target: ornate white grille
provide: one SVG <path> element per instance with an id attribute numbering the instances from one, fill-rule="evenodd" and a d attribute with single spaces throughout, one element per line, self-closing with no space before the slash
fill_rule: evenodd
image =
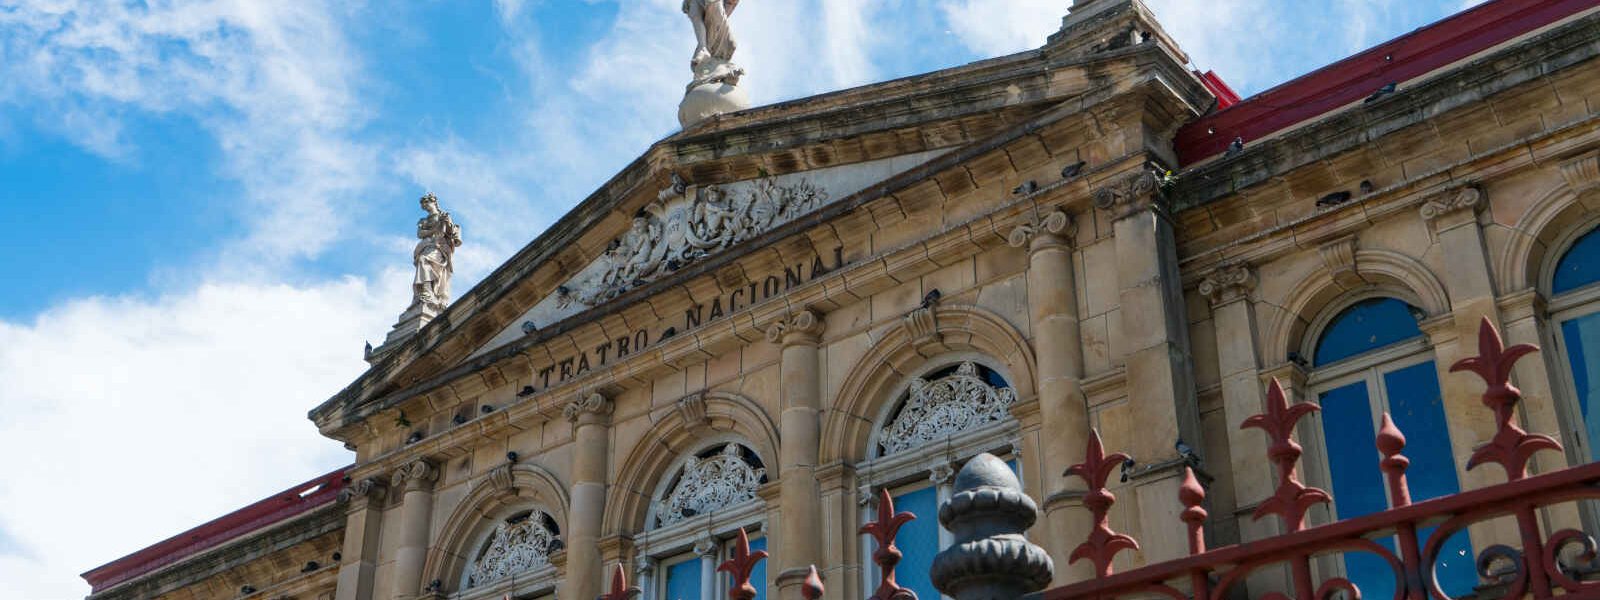
<path id="1" fill-rule="evenodd" d="M 468 587 L 474 587 L 492 582 L 512 574 L 522 572 L 549 564 L 548 555 L 558 541 L 558 536 L 545 525 L 543 513 L 534 512 L 521 521 L 513 522 L 508 521 L 498 524 L 493 535 L 471 570 Z"/>
<path id="2" fill-rule="evenodd" d="M 764 469 L 756 467 L 745 460 L 739 444 L 729 443 L 717 454 L 703 458 L 691 457 L 684 467 L 682 477 L 665 498 L 655 505 L 659 525 L 667 526 L 687 517 L 706 513 L 754 499 L 764 474 Z"/>
<path id="3" fill-rule="evenodd" d="M 977 366 L 971 362 L 962 362 L 953 374 L 932 381 L 916 378 L 912 380 L 908 399 L 893 421 L 881 429 L 879 442 L 886 456 L 961 432 L 1006 419 L 1009 407 L 1016 401 L 1013 389 L 992 387 L 979 375 Z"/>

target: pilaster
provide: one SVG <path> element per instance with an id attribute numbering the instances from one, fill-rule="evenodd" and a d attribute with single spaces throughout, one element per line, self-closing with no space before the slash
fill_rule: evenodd
<path id="1" fill-rule="evenodd" d="M 388 488 L 380 479 L 365 478 L 349 483 L 339 494 L 339 501 L 346 504 L 347 523 L 344 534 L 335 600 L 373 600 L 373 595 L 380 540 L 382 513 L 381 503 L 387 496 Z"/>
<path id="2" fill-rule="evenodd" d="M 1109 182 L 1093 192 L 1094 205 L 1112 218 L 1117 261 L 1120 313 L 1125 348 L 1126 390 L 1132 417 L 1139 425 L 1140 436 L 1118 441 L 1142 464 L 1159 464 L 1179 459 L 1176 444 L 1180 440 L 1195 448 L 1202 448 L 1185 313 L 1177 267 L 1175 237 L 1156 170 L 1149 166 Z M 1139 482 L 1135 493 L 1140 497 L 1140 535 L 1147 564 L 1178 558 L 1187 554 L 1187 541 L 1176 526 L 1183 506 L 1176 500 L 1181 477 L 1161 477 Z M 1173 501 L 1145 503 L 1145 499 L 1169 498 Z"/>

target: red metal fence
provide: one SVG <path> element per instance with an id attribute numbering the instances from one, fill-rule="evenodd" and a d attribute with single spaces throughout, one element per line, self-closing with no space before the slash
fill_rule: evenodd
<path id="1" fill-rule="evenodd" d="M 1472 371 L 1486 382 L 1482 403 L 1493 412 L 1497 430 L 1490 442 L 1474 450 L 1466 468 L 1470 470 L 1492 462 L 1504 470 L 1508 482 L 1412 504 L 1406 478 L 1405 437 L 1386 413 L 1375 442 L 1382 457 L 1376 466 L 1383 474 L 1393 506 L 1390 510 L 1306 528 L 1305 516 L 1312 507 L 1333 501 L 1328 492 L 1303 484 L 1296 473 L 1302 449 L 1292 435 L 1299 420 L 1320 408 L 1312 403 L 1289 404 L 1279 383 L 1271 383 L 1264 413 L 1250 417 L 1240 427 L 1261 429 L 1269 437 L 1268 458 L 1277 471 L 1277 492 L 1258 507 L 1252 518 L 1277 517 L 1286 533 L 1266 539 L 1208 550 L 1204 542 L 1205 490 L 1188 467 L 1178 496 L 1185 509 L 1178 515 L 1187 533 L 1189 556 L 1116 574 L 1112 562 L 1117 553 L 1140 548 L 1135 538 L 1111 530 L 1108 516 L 1117 499 L 1106 487 L 1107 479 L 1128 458 L 1121 453 L 1106 454 L 1097 431 L 1090 434 L 1085 461 L 1066 473 L 1084 479 L 1089 487 L 1083 500 L 1094 521 L 1089 537 L 1071 553 L 1069 561 L 1088 560 L 1094 565 L 1094 579 L 1024 595 L 1029 600 L 1062 600 L 1165 597 L 1177 600 L 1218 600 L 1245 596 L 1243 581 L 1263 569 L 1287 567 L 1286 592 L 1255 593 L 1261 600 L 1326 600 L 1340 596 L 1361 600 L 1361 590 L 1349 578 L 1329 576 L 1317 581 L 1312 572 L 1316 557 L 1365 552 L 1381 558 L 1393 572 L 1394 600 L 1449 599 L 1436 579 L 1434 566 L 1447 539 L 1471 525 L 1507 516 L 1516 522 L 1521 546 L 1493 545 L 1478 552 L 1477 571 L 1489 598 L 1600 598 L 1600 581 L 1585 581 L 1581 574 L 1600 567 L 1595 539 L 1583 531 L 1565 528 L 1545 536 L 1537 515 L 1542 507 L 1600 497 L 1600 462 L 1529 477 L 1526 470 L 1534 452 L 1562 449 L 1555 439 L 1520 429 L 1514 415 L 1522 393 L 1508 381 L 1515 361 L 1538 350 L 1529 344 L 1505 348 L 1497 331 L 1486 318 L 1480 326 L 1479 355 L 1456 362 L 1450 371 Z M 872 560 L 879 566 L 880 583 L 869 600 L 916 600 L 915 594 L 895 582 L 895 567 L 902 555 L 894 544 L 899 527 L 917 516 L 896 510 L 886 491 L 878 498 L 877 520 L 860 528 L 878 543 Z M 1016 545 L 1036 509 L 1024 496 L 1026 519 L 1014 520 L 1012 532 L 989 527 L 994 537 L 978 540 L 963 551 L 999 573 L 1025 572 L 1013 568 L 1029 551 Z M 751 600 L 757 594 L 748 577 L 765 552 L 749 552 L 741 529 L 739 551 L 718 569 L 734 575 L 731 600 Z M 940 520 L 948 525 L 963 518 L 957 512 L 996 514 L 1006 500 L 992 485 L 982 499 L 953 511 L 950 502 L 941 508 Z M 979 590 L 967 580 L 942 591 L 958 600 L 997 599 L 992 589 Z M 807 600 L 821 599 L 825 589 L 813 566 L 800 591 Z M 619 565 L 607 600 L 627 600 L 638 591 L 628 588 Z M 1398 553 L 1379 541 L 1397 540 Z"/>
<path id="2" fill-rule="evenodd" d="M 1567 528 L 1544 536 L 1537 515 L 1541 507 L 1600 497 L 1600 462 L 1530 477 L 1526 468 L 1534 452 L 1561 449 L 1560 444 L 1548 436 L 1526 432 L 1515 423 L 1514 412 L 1522 393 L 1508 381 L 1514 362 L 1538 349 L 1527 344 L 1505 348 L 1498 333 L 1486 318 L 1479 329 L 1479 355 L 1456 362 L 1451 371 L 1472 371 L 1486 382 L 1482 403 L 1494 412 L 1497 430 L 1491 441 L 1473 451 L 1467 470 L 1493 462 L 1504 469 L 1508 482 L 1412 504 L 1406 480 L 1405 437 L 1385 413 L 1377 441 L 1382 470 L 1395 508 L 1306 529 L 1305 512 L 1332 499 L 1328 492 L 1301 484 L 1295 470 L 1302 449 L 1292 437 L 1296 422 L 1319 408 L 1313 403 L 1288 404 L 1276 380 L 1271 386 L 1265 413 L 1248 418 L 1241 427 L 1262 429 L 1269 437 L 1268 457 L 1277 468 L 1277 492 L 1255 511 L 1254 518 L 1277 517 L 1287 533 L 1254 542 L 1207 551 L 1203 541 L 1203 490 L 1190 471 L 1180 493 L 1191 551 L 1188 557 L 1114 574 L 1110 559 L 1121 551 L 1138 547 L 1133 538 L 1110 531 L 1105 518 L 1115 499 L 1105 488 L 1105 479 L 1121 455 L 1104 456 L 1097 434 L 1091 437 L 1086 462 L 1071 469 L 1091 486 L 1085 501 L 1097 523 L 1089 538 L 1071 557 L 1093 560 L 1097 578 L 1042 592 L 1041 600 L 1164 596 L 1175 599 L 1236 597 L 1245 578 L 1265 568 L 1286 565 L 1291 574 L 1288 591 L 1260 595 L 1265 600 L 1322 600 L 1343 592 L 1350 598 L 1362 598 L 1356 584 L 1343 576 L 1314 581 L 1311 562 L 1318 556 L 1358 552 L 1380 556 L 1392 569 L 1396 600 L 1448 599 L 1433 573 L 1445 540 L 1470 525 L 1501 517 L 1513 517 L 1520 535 L 1520 548 L 1497 544 L 1480 551 L 1477 563 L 1480 579 L 1496 588 L 1492 596 L 1508 598 L 1600 597 L 1600 584 L 1579 579 L 1596 559 L 1596 541 L 1585 532 Z M 1398 554 L 1376 540 L 1397 539 Z M 1508 572 L 1492 572 L 1495 563 L 1510 564 Z M 1434 527 L 1424 540 L 1417 532 Z"/>

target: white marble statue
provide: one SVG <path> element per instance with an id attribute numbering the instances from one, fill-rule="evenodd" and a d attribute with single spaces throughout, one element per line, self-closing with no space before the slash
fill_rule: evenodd
<path id="1" fill-rule="evenodd" d="M 413 306 L 439 312 L 450 302 L 450 281 L 453 274 L 453 256 L 455 249 L 462 244 L 461 229 L 451 218 L 449 214 L 439 209 L 437 199 L 431 192 L 420 198 L 420 206 L 428 214 L 419 221 L 417 227 L 418 242 L 414 250 L 415 277 L 413 283 Z"/>
<path id="2" fill-rule="evenodd" d="M 745 71 L 731 61 L 737 47 L 728 19 L 740 0 L 683 0 L 682 10 L 690 19 L 696 38 L 696 45 L 690 64 L 694 76 L 686 88 L 685 100 L 680 106 L 680 121 L 686 128 L 713 115 L 740 110 L 749 106 L 748 100 L 737 86 Z"/>

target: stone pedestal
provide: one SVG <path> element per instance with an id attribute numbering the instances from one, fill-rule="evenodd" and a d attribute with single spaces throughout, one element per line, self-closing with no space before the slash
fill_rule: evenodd
<path id="1" fill-rule="evenodd" d="M 396 348 L 407 339 L 419 331 L 441 313 L 442 309 L 418 302 L 414 304 L 401 315 L 381 345 L 375 348 L 369 348 L 364 358 L 370 364 L 375 364 L 391 351 Z"/>
<path id="2" fill-rule="evenodd" d="M 682 127 L 686 130 L 707 119 L 717 115 L 744 110 L 750 106 L 750 101 L 739 84 L 744 72 L 742 68 L 729 61 L 709 57 L 695 66 L 695 78 L 687 87 L 685 96 L 679 107 L 679 120 Z"/>

